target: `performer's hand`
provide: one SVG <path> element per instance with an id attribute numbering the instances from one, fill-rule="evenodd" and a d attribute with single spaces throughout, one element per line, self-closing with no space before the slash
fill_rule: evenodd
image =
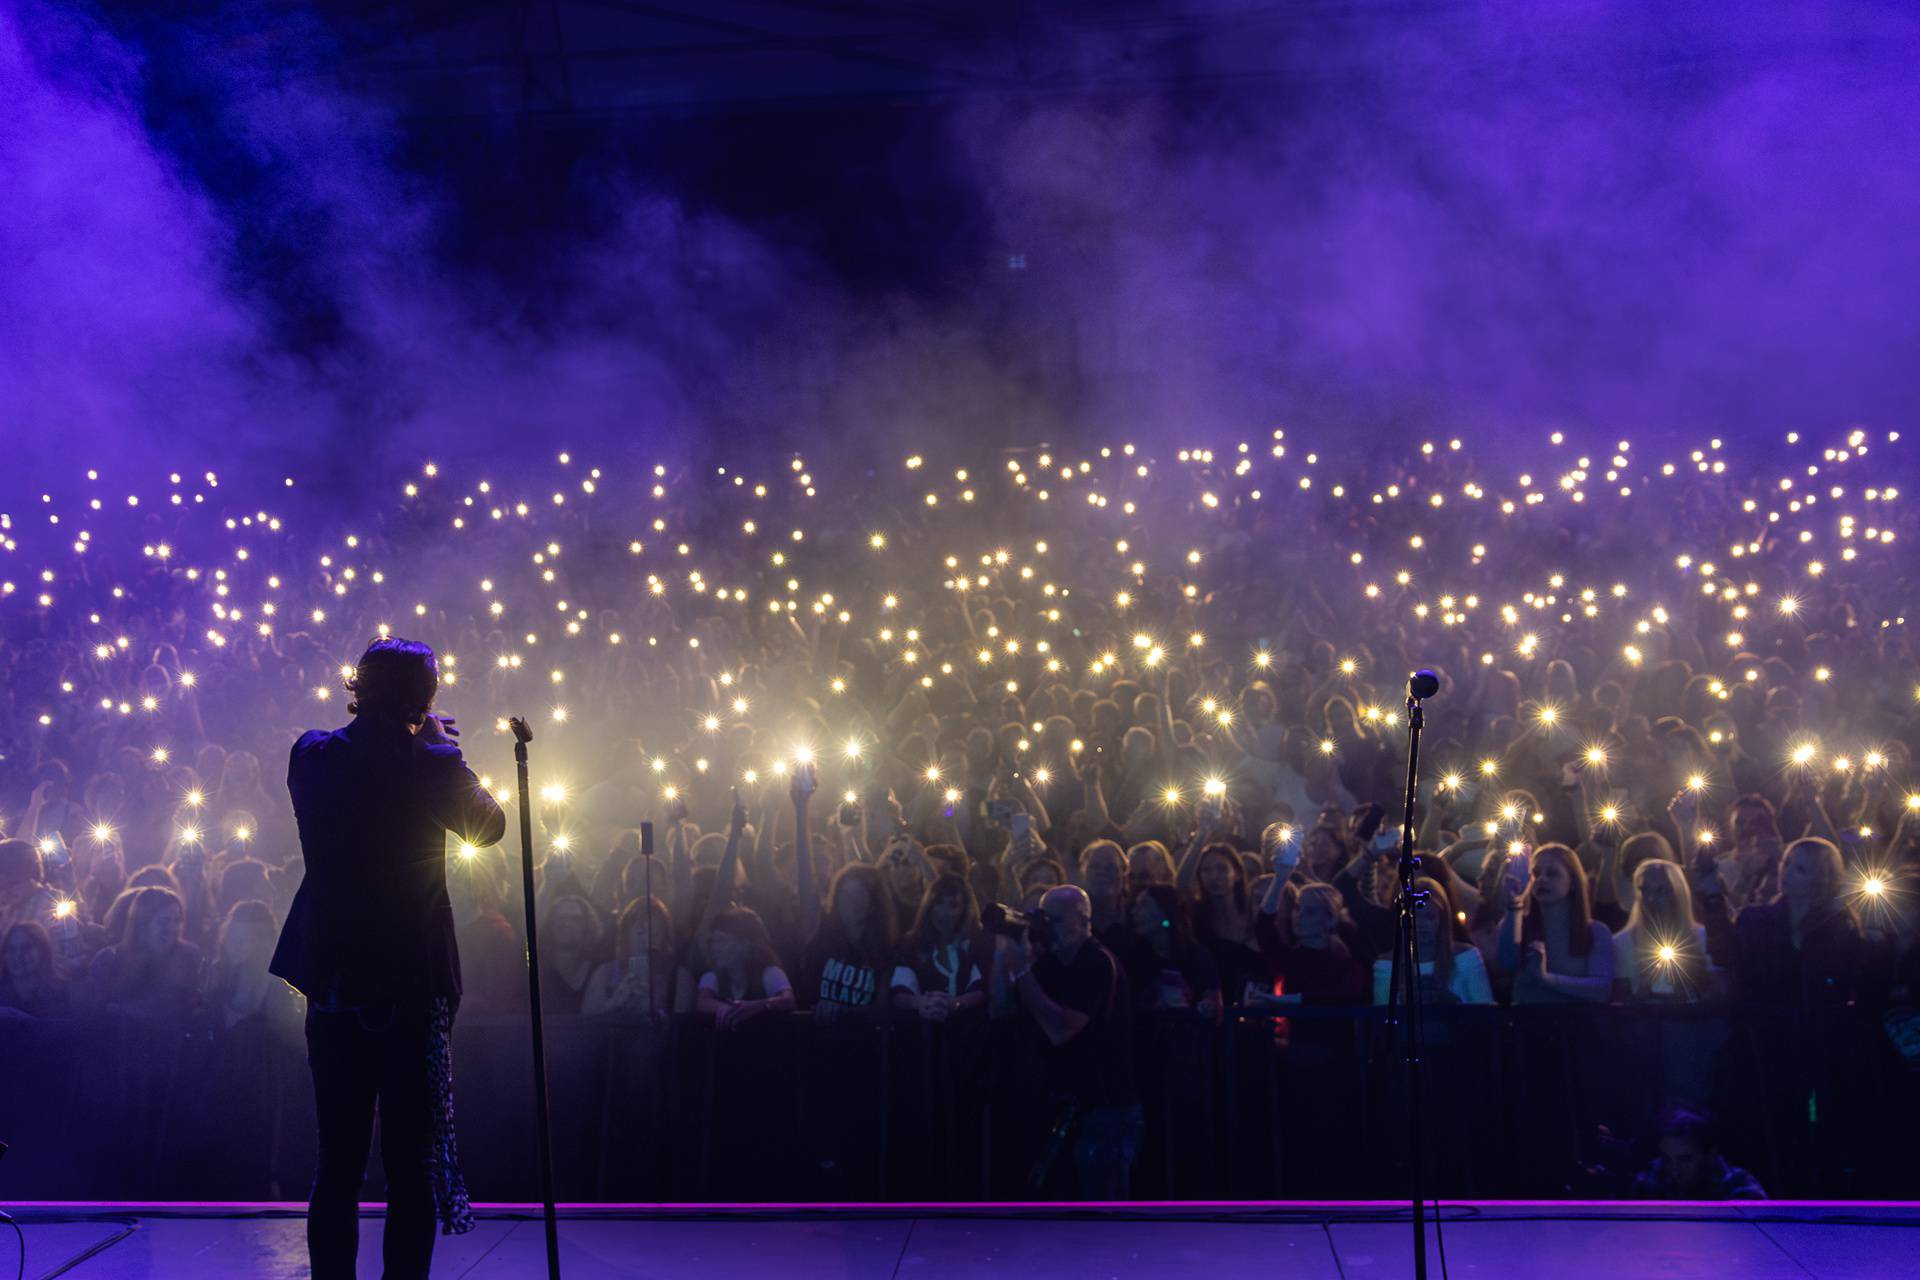
<path id="1" fill-rule="evenodd" d="M 428 713 L 421 721 L 418 731 L 418 736 L 432 745 L 456 744 L 458 733 L 454 716 Z"/>

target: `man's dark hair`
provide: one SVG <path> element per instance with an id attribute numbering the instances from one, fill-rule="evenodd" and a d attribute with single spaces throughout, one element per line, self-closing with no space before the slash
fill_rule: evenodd
<path id="1" fill-rule="evenodd" d="M 437 664 L 433 650 L 425 643 L 394 637 L 373 640 L 361 658 L 353 674 L 345 681 L 352 698 L 348 708 L 350 714 L 388 716 L 408 722 L 416 721 L 430 709 L 437 691 Z"/>

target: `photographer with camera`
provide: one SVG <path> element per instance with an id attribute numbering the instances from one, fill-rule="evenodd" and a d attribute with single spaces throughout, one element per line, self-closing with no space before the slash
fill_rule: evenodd
<path id="1" fill-rule="evenodd" d="M 1143 1113 L 1132 1074 L 1130 999 L 1123 968 L 1113 954 L 1092 936 L 1091 907 L 1086 893 L 1075 885 L 1062 885 L 1047 892 L 1036 911 L 1018 915 L 998 906 L 987 913 L 1008 983 L 1037 1032 L 1053 1119 L 1029 1179 L 1034 1191 L 1046 1185 L 1063 1153 L 1070 1155 L 1074 1194 L 1083 1199 L 1108 1200 L 1128 1197 L 1130 1173 L 1144 1130 Z"/>

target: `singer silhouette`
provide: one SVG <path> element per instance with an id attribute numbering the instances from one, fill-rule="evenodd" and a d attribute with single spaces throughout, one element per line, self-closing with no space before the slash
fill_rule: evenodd
<path id="1" fill-rule="evenodd" d="M 446 885 L 445 848 L 448 834 L 477 846 L 498 843 L 505 830 L 504 814 L 462 758 L 453 719 L 431 712 L 439 681 L 432 648 L 415 641 L 384 637 L 369 646 L 347 683 L 354 719 L 342 729 L 308 731 L 293 746 L 287 775 L 306 867 L 269 969 L 307 996 L 306 1033 L 319 1128 L 319 1157 L 309 1203 L 308 1250 L 315 1280 L 354 1277 L 358 1244 L 358 1203 L 377 1107 L 389 1196 L 382 1254 L 387 1280 L 428 1276 L 436 1218 L 447 1233 L 471 1230 L 472 1218 L 459 1172 L 452 1130 L 450 1031 L 462 987 L 452 913 Z"/>

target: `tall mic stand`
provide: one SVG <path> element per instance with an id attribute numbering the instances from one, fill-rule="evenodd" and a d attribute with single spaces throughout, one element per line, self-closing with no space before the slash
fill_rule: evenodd
<path id="1" fill-rule="evenodd" d="M 540 963 L 537 937 L 531 808 L 529 787 L 527 745 L 533 736 L 525 719 L 513 716 L 509 722 L 515 741 L 514 751 L 518 785 L 525 921 L 526 929 L 538 1147 L 542 1185 L 548 1280 L 560 1280 L 556 1206 L 553 1185 L 552 1146 L 541 1003 Z"/>
<path id="2" fill-rule="evenodd" d="M 1415 854 L 1415 808 L 1417 797 L 1419 747 L 1424 718 L 1422 700 L 1438 692 L 1438 677 L 1423 669 L 1410 677 L 1406 704 L 1409 724 L 1408 762 L 1399 864 L 1395 939 L 1391 964 L 1387 1017 L 1389 1029 L 1405 1024 L 1406 1100 L 1415 1279 L 1425 1280 L 1427 1273 L 1425 1242 L 1424 1152 L 1421 1118 L 1421 1086 L 1422 1002 L 1416 912 L 1426 902 L 1427 894 L 1416 887 L 1421 861 Z M 1403 974 L 1405 980 L 1404 1009 L 1400 1006 Z M 1441 939 L 1447 937 L 1443 921 Z"/>

